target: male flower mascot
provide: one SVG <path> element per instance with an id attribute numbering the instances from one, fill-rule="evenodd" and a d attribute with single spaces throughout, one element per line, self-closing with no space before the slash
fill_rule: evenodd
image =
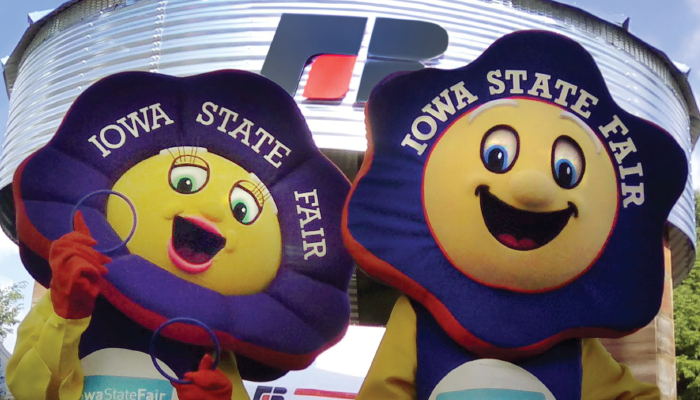
<path id="1" fill-rule="evenodd" d="M 367 106 L 369 151 L 343 213 L 344 238 L 352 254 L 367 272 L 406 293 L 396 304 L 382 342 L 358 399 L 483 400 L 553 400 L 658 398 L 658 388 L 639 383 L 607 354 L 596 337 L 619 337 L 643 327 L 653 319 L 660 306 L 664 275 L 662 239 L 665 221 L 687 178 L 687 160 L 674 139 L 661 129 L 624 111 L 613 102 L 594 60 L 580 45 L 560 35 L 526 30 L 503 37 L 470 65 L 456 70 L 427 70 L 393 76 L 374 89 Z"/>
<path id="2" fill-rule="evenodd" d="M 32 310 L 18 330 L 18 342 L 8 368 L 9 387 L 17 400 L 63 399 L 222 400 L 249 398 L 240 379 L 266 380 L 309 365 L 316 355 L 340 339 L 348 323 L 349 307 L 346 291 L 353 265 L 341 242 L 339 220 L 350 183 L 316 148 L 303 118 L 292 98 L 263 76 L 239 71 L 222 71 L 184 78 L 136 72 L 114 75 L 94 84 L 74 102 L 54 138 L 19 167 L 13 183 L 21 254 L 26 267 L 37 280 L 51 290 Z M 172 318 L 192 318 L 205 326 L 177 323 L 166 326 L 149 349 L 154 330 Z M 166 374 L 181 381 L 173 386 L 155 370 L 151 355 Z M 213 341 L 206 328 L 217 336 L 222 354 L 215 361 Z"/>

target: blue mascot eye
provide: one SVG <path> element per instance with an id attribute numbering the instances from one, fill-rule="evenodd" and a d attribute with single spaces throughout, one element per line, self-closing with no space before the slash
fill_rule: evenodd
<path id="1" fill-rule="evenodd" d="M 504 173 L 511 169 L 517 157 L 519 144 L 517 134 L 510 126 L 500 125 L 490 129 L 485 135 L 482 144 L 482 150 L 481 155 L 484 166 L 490 171 L 496 173 Z"/>
<path id="2" fill-rule="evenodd" d="M 498 145 L 494 145 L 486 149 L 484 156 L 484 161 L 486 166 L 490 171 L 495 172 L 502 172 L 507 169 L 508 165 L 508 153 L 506 149 L 502 146 Z"/>
<path id="3" fill-rule="evenodd" d="M 584 172 L 585 160 L 583 152 L 578 144 L 572 139 L 563 135 L 555 141 L 552 154 L 552 172 L 556 183 L 561 187 L 565 189 L 571 189 L 577 186 L 580 182 Z"/>
<path id="4" fill-rule="evenodd" d="M 557 161 L 554 169 L 555 179 L 558 185 L 564 188 L 572 188 L 577 181 L 577 179 L 575 167 L 571 161 L 562 159 Z"/>

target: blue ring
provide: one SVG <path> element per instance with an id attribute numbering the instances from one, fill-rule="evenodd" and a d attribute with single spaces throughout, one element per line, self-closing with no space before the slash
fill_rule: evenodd
<path id="1" fill-rule="evenodd" d="M 215 347 L 215 358 L 211 370 L 215 370 L 217 368 L 220 358 L 220 347 L 218 339 L 212 330 L 204 323 L 198 320 L 191 318 L 179 317 L 181 318 L 174 318 L 167 321 L 155 330 L 150 342 L 150 354 L 153 364 L 160 374 L 173 383 L 184 384 L 192 384 L 192 381 L 175 378 L 168 375 L 159 365 L 155 356 L 155 342 L 161 330 L 173 323 L 187 323 L 201 327 L 212 337 Z"/>
<path id="2" fill-rule="evenodd" d="M 113 194 L 125 200 L 131 210 L 134 221 L 130 232 L 126 239 L 114 247 L 102 250 L 96 249 L 98 251 L 104 254 L 112 253 L 124 247 L 133 237 L 135 233 L 137 224 L 137 216 L 134 204 L 130 200 L 126 195 L 109 189 L 104 189 L 91 192 L 79 200 L 72 210 L 70 217 L 71 231 L 75 231 L 74 218 L 79 209 L 80 205 L 90 197 L 101 194 Z"/>

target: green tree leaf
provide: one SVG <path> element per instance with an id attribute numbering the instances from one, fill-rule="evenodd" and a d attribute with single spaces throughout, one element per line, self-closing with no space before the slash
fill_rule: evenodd
<path id="1" fill-rule="evenodd" d="M 21 303 L 23 296 L 21 290 L 25 288 L 27 284 L 26 282 L 19 282 L 7 287 L 0 289 L 0 343 L 6 338 L 8 334 L 13 333 L 12 327 L 20 322 L 17 318 L 23 306 Z"/>
<path id="2" fill-rule="evenodd" d="M 677 391 L 679 400 L 695 400 L 700 399 L 700 266 L 700 258 L 696 258 L 693 268 L 687 278 L 673 292 L 674 308 L 674 317 L 677 377 Z M 700 216 L 699 212 L 700 194 L 696 192 L 695 196 L 696 202 L 696 230 L 700 233 Z"/>

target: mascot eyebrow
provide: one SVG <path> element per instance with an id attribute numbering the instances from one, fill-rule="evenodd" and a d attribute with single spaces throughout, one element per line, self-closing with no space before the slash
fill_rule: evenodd
<path id="1" fill-rule="evenodd" d="M 519 107 L 518 101 L 513 99 L 499 99 L 490 101 L 478 107 L 469 114 L 469 123 L 471 123 L 480 115 L 486 111 L 494 108 L 504 106 Z M 602 146 L 600 141 L 592 129 L 577 116 L 570 112 L 563 110 L 560 117 L 563 119 L 569 120 L 577 124 L 580 128 L 586 132 L 593 142 L 599 155 L 602 150 Z"/>
<path id="2" fill-rule="evenodd" d="M 596 148 L 597 154 L 600 154 L 602 150 L 602 145 L 600 140 L 589 126 L 582 121 L 579 117 L 570 112 L 566 111 L 562 111 L 560 118 L 572 121 L 580 127 L 583 131 L 587 133 Z"/>
<path id="3" fill-rule="evenodd" d="M 484 112 L 488 110 L 496 107 L 503 106 L 518 107 L 519 105 L 517 101 L 512 99 L 501 99 L 497 100 L 494 100 L 476 108 L 473 112 L 469 114 L 469 122 L 471 123 L 480 115 Z"/>

